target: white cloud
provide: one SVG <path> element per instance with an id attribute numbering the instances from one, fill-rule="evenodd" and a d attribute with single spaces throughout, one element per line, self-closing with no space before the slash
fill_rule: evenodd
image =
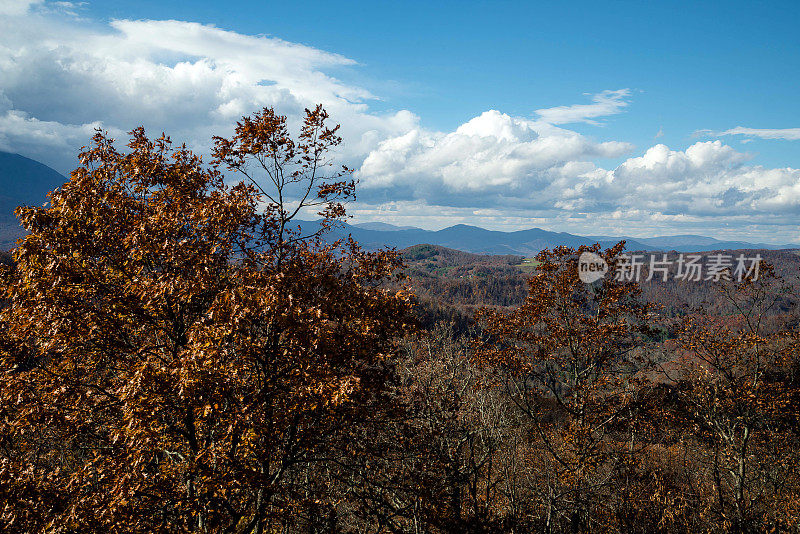
<path id="1" fill-rule="evenodd" d="M 559 175 L 577 168 L 586 171 L 595 167 L 588 161 L 598 158 L 618 157 L 633 149 L 631 144 L 613 141 L 598 143 L 576 132 L 560 128 L 544 122 L 509 116 L 495 110 L 490 110 L 466 122 L 450 133 L 432 132 L 421 129 L 414 129 L 400 136 L 385 140 L 367 156 L 357 173 L 365 189 L 417 185 L 408 192 L 417 197 L 430 194 L 432 190 L 439 190 L 444 194 L 464 192 L 511 190 L 540 190 L 547 187 Z"/>
<path id="2" fill-rule="evenodd" d="M 364 218 L 380 214 L 386 221 L 430 227 L 462 222 L 506 229 L 535 226 L 585 233 L 670 233 L 666 228 L 703 233 L 703 229 L 765 235 L 775 241 L 790 229 L 794 240 L 800 206 L 800 169 L 771 169 L 748 163 L 750 156 L 716 140 L 697 144 L 675 151 L 660 143 L 629 158 L 614 168 L 603 168 L 601 160 L 631 155 L 634 147 L 623 140 L 597 140 L 562 126 L 571 123 L 602 124 L 602 118 L 625 111 L 631 92 L 626 89 L 604 91 L 591 97 L 592 103 L 538 109 L 533 118 L 515 117 L 496 110 L 485 111 L 448 133 L 430 130 L 409 110 L 380 114 L 369 108 L 375 97 L 368 89 L 347 81 L 349 69 L 359 67 L 352 58 L 271 37 L 245 35 L 207 25 L 180 21 L 116 20 L 109 25 L 54 16 L 54 10 L 75 11 L 79 4 L 4 1 L 0 11 L 0 150 L 20 152 L 66 172 L 75 166 L 77 149 L 86 143 L 96 127 L 105 128 L 118 138 L 142 123 L 153 136 L 162 131 L 206 154 L 213 134 L 228 135 L 239 116 L 272 105 L 296 125 L 304 108 L 322 102 L 341 127 L 346 144 L 339 156 L 356 169 L 362 185 L 353 212 Z M 720 134 L 795 139 L 798 130 L 763 130 L 736 128 Z"/>
<path id="3" fill-rule="evenodd" d="M 774 139 L 793 140 L 800 140 L 800 128 L 771 129 L 748 128 L 739 126 L 728 130 L 716 132 L 711 130 L 702 130 L 696 133 L 703 135 L 720 136 L 729 136 L 738 135 L 745 136 L 749 138 Z"/>
<path id="4" fill-rule="evenodd" d="M 100 121 L 78 125 L 64 124 L 53 121 L 43 121 L 29 116 L 23 112 L 11 110 L 0 116 L 0 150 L 12 152 L 21 152 L 38 161 L 46 161 L 51 158 L 54 153 L 74 153 L 75 147 L 85 145 L 97 127 L 102 129 L 103 125 Z M 118 136 L 123 135 L 121 131 L 113 129 L 109 133 Z"/>
<path id="5" fill-rule="evenodd" d="M 630 89 L 620 89 L 618 90 L 607 90 L 592 96 L 593 104 L 581 104 L 540 109 L 536 111 L 541 121 L 553 124 L 565 124 L 582 122 L 595 125 L 599 123 L 593 119 L 620 113 L 629 105 L 626 99 L 630 94 Z"/>
<path id="6" fill-rule="evenodd" d="M 750 157 L 717 140 L 696 143 L 683 151 L 674 151 L 662 144 L 651 147 L 642 156 L 628 159 L 615 169 L 607 172 L 606 186 L 593 188 L 593 196 L 582 198 L 584 210 L 602 208 L 612 202 L 621 208 L 632 207 L 667 214 L 682 214 L 711 217 L 716 216 L 734 217 L 740 215 L 773 215 L 777 212 L 796 213 L 800 212 L 800 169 L 775 169 L 745 165 Z"/>
<path id="7" fill-rule="evenodd" d="M 609 170 L 596 166 L 594 159 L 621 155 L 633 148 L 623 143 L 597 143 L 575 132 L 537 121 L 516 118 L 491 110 L 446 134 L 415 130 L 403 136 L 388 139 L 367 157 L 358 173 L 363 182 L 362 195 L 368 203 L 403 203 L 407 212 L 416 214 L 418 225 L 434 226 L 448 212 L 447 219 L 502 229 L 526 224 L 596 234 L 607 232 L 665 234 L 665 227 L 701 233 L 730 224 L 735 226 L 756 225 L 748 231 L 756 237 L 766 226 L 773 226 L 773 233 L 765 232 L 761 239 L 790 241 L 796 238 L 796 218 L 800 211 L 800 169 L 773 169 L 747 164 L 752 157 L 717 140 L 696 143 L 681 151 L 659 144 Z M 387 215 L 400 224 L 414 224 L 396 213 Z M 492 210 L 504 214 L 502 219 L 485 215 Z M 537 224 L 544 219 L 550 224 Z"/>
<path id="8" fill-rule="evenodd" d="M 53 2 L 49 2 L 45 9 L 45 12 L 52 13 L 74 17 L 78 17 L 80 12 L 88 5 L 88 2 L 82 1 L 78 2 L 66 1 L 55 1 Z"/>
<path id="9" fill-rule="evenodd" d="M 0 19 L 0 134 L 0 140 L 6 150 L 27 151 L 27 155 L 42 156 L 29 148 L 47 138 L 51 148 L 61 147 L 45 154 L 43 161 L 66 173 L 74 164 L 77 150 L 89 137 L 75 138 L 99 124 L 113 131 L 125 132 L 142 123 L 153 135 L 164 131 L 201 152 L 208 151 L 211 135 L 228 133 L 238 118 L 266 106 L 273 106 L 297 124 L 304 108 L 322 102 L 334 118 L 343 124 L 343 133 L 348 140 L 346 158 L 361 158 L 382 138 L 408 131 L 419 119 L 408 111 L 380 115 L 369 112 L 367 104 L 374 96 L 364 88 L 341 81 L 328 72 L 356 65 L 353 60 L 340 55 L 270 37 L 244 35 L 207 25 L 177 21 L 114 21 L 106 28 L 58 19 L 45 12 L 65 6 L 48 4 L 21 17 L 13 15 Z M 21 6 L 12 13 L 23 13 L 27 6 Z"/>

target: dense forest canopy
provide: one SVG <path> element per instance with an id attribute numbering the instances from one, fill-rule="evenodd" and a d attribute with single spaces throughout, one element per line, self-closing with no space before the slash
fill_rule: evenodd
<path id="1" fill-rule="evenodd" d="M 80 154 L 80 165 L 44 208 L 21 208 L 16 212 L 28 233 L 9 256 L 0 256 L 0 529 L 4 532 L 458 533 L 507 532 L 762 532 L 800 529 L 800 457 L 797 277 L 800 255 L 784 251 L 762 251 L 759 276 L 692 282 L 623 280 L 609 275 L 590 285 L 579 280 L 577 257 L 591 252 L 613 268 L 623 260 L 625 244 L 548 248 L 535 257 L 475 255 L 424 244 L 402 250 L 364 251 L 354 240 L 327 241 L 326 232 L 343 220 L 357 188 L 348 168 L 335 166 L 331 153 L 343 141 L 320 105 L 307 111 L 299 132 L 290 132 L 285 118 L 269 107 L 238 122 L 233 138 L 214 138 L 213 160 L 207 165 L 183 146 L 133 130 L 125 150 L 101 131 Z M 311 208 L 323 222 L 307 235 L 296 224 L 298 215 Z"/>

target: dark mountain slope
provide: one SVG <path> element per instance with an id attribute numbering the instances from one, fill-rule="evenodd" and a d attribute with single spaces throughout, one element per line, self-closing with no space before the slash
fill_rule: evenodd
<path id="1" fill-rule="evenodd" d="M 13 213 L 16 207 L 20 205 L 39 206 L 47 201 L 47 193 L 61 186 L 67 179 L 53 169 L 41 163 L 17 154 L 0 152 L 0 249 L 9 249 L 23 233 Z"/>

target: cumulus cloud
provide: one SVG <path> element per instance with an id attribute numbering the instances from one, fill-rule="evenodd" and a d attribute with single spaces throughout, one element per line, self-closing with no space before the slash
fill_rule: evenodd
<path id="1" fill-rule="evenodd" d="M 207 25 L 179 21 L 117 20 L 105 28 L 76 21 L 63 21 L 46 13 L 66 7 L 61 3 L 46 4 L 20 17 L 30 7 L 31 1 L 3 6 L 9 16 L 0 19 L 0 142 L 5 150 L 26 151 L 65 172 L 74 164 L 75 150 L 87 141 L 86 132 L 99 125 L 112 131 L 125 132 L 142 123 L 152 134 L 164 131 L 201 152 L 207 149 L 212 135 L 228 132 L 237 118 L 266 106 L 274 106 L 296 123 L 305 108 L 321 102 L 342 125 L 351 158 L 363 156 L 381 138 L 409 130 L 419 119 L 408 111 L 380 115 L 369 112 L 367 102 L 375 98 L 367 89 L 340 81 L 330 73 L 356 64 L 353 60 L 340 55 L 270 37 L 244 35 Z M 30 149 L 43 143 L 52 149 L 44 154 Z"/>
<path id="2" fill-rule="evenodd" d="M 752 158 L 749 154 L 741 153 L 718 140 L 696 143 L 683 151 L 675 151 L 662 144 L 651 147 L 642 156 L 628 159 L 612 171 L 608 171 L 580 197 L 580 208 L 585 211 L 604 210 L 612 203 L 621 208 L 628 206 L 668 215 L 721 216 L 734 216 L 742 214 L 770 216 L 778 212 L 799 213 L 800 206 L 800 169 L 773 169 L 744 164 Z"/>
<path id="3" fill-rule="evenodd" d="M 748 128 L 739 126 L 737 127 L 723 131 L 703 130 L 696 132 L 701 135 L 707 135 L 719 137 L 722 136 L 732 136 L 736 135 L 745 136 L 749 138 L 774 139 L 793 140 L 800 140 L 800 128 L 771 129 Z"/>
<path id="4" fill-rule="evenodd" d="M 698 142 L 683 150 L 673 150 L 661 143 L 651 147 L 641 155 L 628 158 L 612 170 L 598 167 L 593 159 L 617 156 L 630 151 L 632 146 L 614 142 L 598 143 L 572 131 L 491 111 L 469 121 L 450 134 L 416 131 L 385 141 L 367 157 L 359 171 L 368 201 L 379 205 L 403 203 L 405 213 L 426 213 L 435 220 L 447 214 L 447 219 L 501 229 L 536 225 L 585 233 L 664 234 L 666 229 L 696 233 L 727 231 L 728 225 L 739 228 L 747 226 L 749 234 L 771 242 L 782 239 L 786 242 L 797 241 L 796 218 L 800 211 L 800 169 L 786 168 L 772 169 L 750 164 L 751 156 L 719 141 Z M 391 209 L 383 215 L 397 223 L 414 224 Z"/>
<path id="5" fill-rule="evenodd" d="M 432 132 L 417 128 L 399 136 L 385 140 L 366 157 L 357 174 L 366 190 L 380 189 L 383 193 L 390 187 L 397 198 L 429 198 L 437 192 L 447 196 L 461 193 L 471 195 L 476 192 L 494 192 L 499 194 L 517 191 L 539 191 L 550 188 L 565 174 L 594 169 L 591 159 L 618 157 L 632 150 L 632 145 L 621 142 L 596 142 L 576 132 L 558 127 L 545 122 L 510 116 L 495 110 L 490 110 L 466 122 L 450 133 Z"/>
<path id="6" fill-rule="evenodd" d="M 70 160 L 74 158 L 75 148 L 85 145 L 96 129 L 102 127 L 102 123 L 98 121 L 82 124 L 65 124 L 55 121 L 43 121 L 34 117 L 30 117 L 27 113 L 9 109 L 5 114 L 0 114 L 0 150 L 10 152 L 19 152 L 39 161 L 60 161 L 59 155 Z M 112 136 L 121 136 L 125 133 L 115 128 L 107 129 Z"/>

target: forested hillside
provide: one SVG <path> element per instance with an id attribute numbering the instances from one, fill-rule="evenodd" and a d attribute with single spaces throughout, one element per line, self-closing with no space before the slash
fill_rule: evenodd
<path id="1" fill-rule="evenodd" d="M 726 267 L 707 280 L 678 280 L 678 271 L 663 271 L 665 281 L 617 277 L 630 258 L 624 244 L 554 247 L 532 257 L 476 255 L 422 243 L 404 250 L 367 251 L 352 239 L 331 243 L 324 234 L 343 219 L 356 187 L 348 169 L 334 166 L 329 156 L 342 141 L 323 108 L 308 109 L 298 133 L 270 107 L 241 120 L 230 138 L 215 137 L 211 164 L 164 137 L 152 139 L 139 127 L 124 149 L 99 131 L 80 155 L 81 165 L 47 205 L 18 212 L 28 234 L 0 269 L 0 531 L 12 533 L 278 533 L 779 532 L 800 530 L 800 341 L 797 275 L 800 257 L 792 251 L 741 251 L 754 259 L 743 276 Z M 581 258 L 587 254 L 608 268 L 606 275 L 589 284 L 581 280 Z M 317 233 L 296 231 L 300 210 L 313 209 L 323 218 Z"/>
<path id="2" fill-rule="evenodd" d="M 527 294 L 527 282 L 536 271 L 537 260 L 520 256 L 496 256 L 472 254 L 431 245 L 418 245 L 401 251 L 405 266 L 404 273 L 417 298 L 417 309 L 423 324 L 430 327 L 439 321 L 450 322 L 458 332 L 465 332 L 473 322 L 474 312 L 483 306 L 508 310 L 522 304 Z M 702 310 L 720 316 L 737 314 L 737 309 L 721 291 L 718 283 L 708 280 L 690 281 L 676 280 L 674 265 L 666 282 L 658 275 L 647 281 L 649 272 L 646 265 L 642 270 L 640 287 L 642 291 L 642 299 L 655 305 L 659 316 L 666 319 L 686 317 Z M 800 289 L 800 254 L 793 250 L 777 251 L 769 250 L 710 251 L 697 254 L 705 261 L 716 252 L 733 256 L 738 254 L 759 255 L 774 268 L 788 289 L 768 312 L 769 317 L 795 313 Z M 667 253 L 667 258 L 675 261 L 677 254 Z M 642 257 L 649 259 L 651 253 L 642 253 Z M 652 253 L 660 260 L 662 253 Z"/>

